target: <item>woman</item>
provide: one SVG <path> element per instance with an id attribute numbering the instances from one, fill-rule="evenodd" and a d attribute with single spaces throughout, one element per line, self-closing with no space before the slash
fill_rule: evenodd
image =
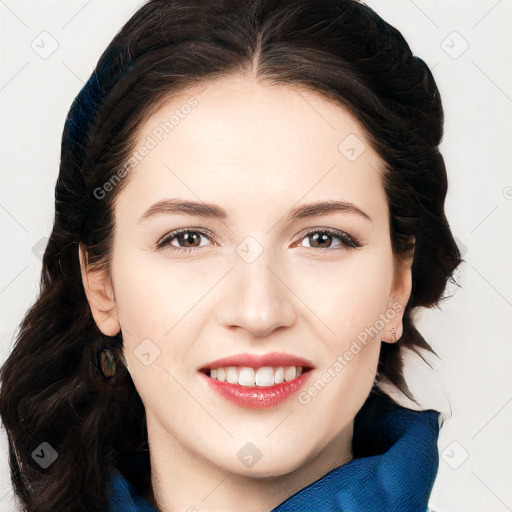
<path id="1" fill-rule="evenodd" d="M 439 148 L 443 125 L 442 105 L 432 74 L 422 60 L 413 56 L 401 34 L 365 5 L 349 0 L 224 1 L 150 0 L 129 20 L 107 48 L 92 75 L 72 105 L 64 128 L 54 227 L 44 255 L 40 295 L 23 320 L 14 349 L 2 369 L 0 413 L 9 437 L 11 473 L 15 491 L 25 511 L 266 510 L 426 510 L 438 465 L 439 412 L 410 410 L 394 402 L 377 384 L 388 381 L 413 399 L 402 374 L 402 350 L 432 349 L 413 324 L 414 308 L 435 306 L 461 259 L 443 210 L 448 178 Z"/>

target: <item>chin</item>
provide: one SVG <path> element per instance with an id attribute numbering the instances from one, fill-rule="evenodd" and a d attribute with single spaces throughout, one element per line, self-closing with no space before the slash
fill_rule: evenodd
<path id="1" fill-rule="evenodd" d="M 292 460 L 287 453 L 281 453 L 273 451 L 271 458 L 266 458 L 264 451 L 259 459 L 247 462 L 239 461 L 238 455 L 234 465 L 232 460 L 229 464 L 223 465 L 224 469 L 230 471 L 243 477 L 248 477 L 262 480 L 286 475 L 292 473 L 300 468 L 307 463 L 307 458 L 306 454 L 302 458 L 297 458 L 297 450 L 292 450 L 295 456 Z M 286 465 L 282 462 L 286 460 Z"/>

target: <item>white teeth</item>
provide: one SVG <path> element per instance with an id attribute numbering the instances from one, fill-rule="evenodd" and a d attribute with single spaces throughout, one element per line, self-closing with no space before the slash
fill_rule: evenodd
<path id="1" fill-rule="evenodd" d="M 284 379 L 288 382 L 292 380 L 296 377 L 296 368 L 294 367 L 287 367 L 285 370 L 284 375 Z"/>
<path id="2" fill-rule="evenodd" d="M 281 383 L 285 381 L 289 382 L 302 374 L 302 367 L 263 367 L 256 369 L 249 367 L 241 367 L 232 366 L 228 367 L 209 370 L 209 376 L 214 379 L 221 381 L 226 381 L 230 383 L 249 387 L 258 386 L 263 387 Z"/>
<path id="3" fill-rule="evenodd" d="M 238 382 L 238 372 L 236 368 L 234 367 L 227 367 L 226 372 L 226 381 L 233 384 Z"/>
<path id="4" fill-rule="evenodd" d="M 246 386 L 254 386 L 255 380 L 255 372 L 253 368 L 247 367 L 241 367 L 240 370 L 238 379 L 238 383 L 241 385 Z"/>
<path id="5" fill-rule="evenodd" d="M 274 384 L 274 372 L 272 367 L 263 367 L 258 369 L 255 373 L 255 382 L 257 386 L 270 386 Z"/>

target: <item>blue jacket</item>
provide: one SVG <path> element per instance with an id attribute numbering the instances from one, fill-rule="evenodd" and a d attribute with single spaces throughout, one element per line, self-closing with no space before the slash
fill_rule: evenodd
<path id="1" fill-rule="evenodd" d="M 397 405 L 380 409 L 371 409 L 372 400 L 367 400 L 354 421 L 353 460 L 333 470 L 288 498 L 270 512 L 299 512 L 303 511 L 336 512 L 427 512 L 429 498 L 438 469 L 439 457 L 437 445 L 440 423 L 439 412 L 432 410 L 416 411 Z M 113 472 L 109 484 L 109 506 L 106 512 L 158 512 L 121 473 Z M 365 415 L 366 419 L 363 427 L 361 421 Z"/>

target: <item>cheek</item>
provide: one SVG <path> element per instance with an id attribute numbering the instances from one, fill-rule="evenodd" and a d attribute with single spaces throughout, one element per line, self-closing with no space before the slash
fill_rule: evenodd
<path id="1" fill-rule="evenodd" d="M 392 278 L 391 272 L 392 266 L 390 257 L 384 251 L 350 255 L 337 261 L 298 259 L 279 272 L 281 280 L 288 286 L 276 283 L 284 300 L 291 300 L 297 310 L 305 308 L 320 321 L 324 322 L 327 330 L 337 333 L 351 331 L 374 323 L 386 306 Z M 201 300 L 208 300 L 205 294 L 230 267 L 229 262 L 219 260 L 167 261 L 164 255 L 156 259 L 131 257 L 119 251 L 113 260 L 113 276 L 118 314 L 127 331 L 137 331 L 139 335 L 147 336 L 151 333 L 162 337 Z"/>
<path id="2" fill-rule="evenodd" d="M 203 265 L 169 261 L 162 257 L 149 257 L 144 253 L 139 254 L 135 251 L 125 251 L 120 248 L 113 256 L 112 264 L 116 298 L 117 313 L 122 327 L 126 358 L 130 369 L 145 368 L 135 359 L 141 352 L 150 352 L 158 355 L 149 367 L 162 369 L 186 364 L 186 358 L 191 346 L 191 341 L 200 334 L 193 329 L 200 329 L 201 319 L 210 317 L 204 311 L 205 292 L 213 287 L 219 274 Z"/>
<path id="3" fill-rule="evenodd" d="M 375 325 L 381 314 L 385 312 L 392 280 L 392 260 L 383 250 L 380 254 L 370 252 L 354 255 L 346 260 L 328 264 L 309 265 L 300 272 L 301 278 L 296 281 L 294 291 L 314 314 L 326 339 L 339 346 L 354 339 L 358 334 Z"/>
<path id="4" fill-rule="evenodd" d="M 182 346 L 190 348 L 190 341 L 200 334 L 201 325 L 215 316 L 216 303 L 209 299 L 207 290 L 214 290 L 212 296 L 219 300 L 218 293 L 232 293 L 218 281 L 232 265 L 230 261 L 211 258 L 172 261 L 163 254 L 151 255 L 140 251 L 119 249 L 114 252 L 112 264 L 118 314 L 123 330 L 126 350 L 133 350 L 145 339 L 151 339 L 159 348 L 163 357 L 156 361 L 158 366 L 171 359 L 176 365 L 186 356 Z M 274 280 L 276 288 L 274 298 L 290 301 L 296 312 L 299 325 L 309 325 L 328 350 L 341 352 L 358 336 L 376 324 L 380 314 L 385 312 L 392 276 L 392 258 L 382 247 L 371 249 L 334 260 L 317 260 L 305 258 L 291 259 L 278 270 L 279 279 Z M 241 296 L 243 290 L 234 291 Z M 367 338 L 377 337 L 375 333 Z"/>
<path id="5" fill-rule="evenodd" d="M 166 334 L 204 292 L 206 286 L 209 281 L 206 275 L 202 276 L 200 272 L 191 272 L 192 267 L 183 266 L 178 262 L 166 261 L 164 257 L 149 257 L 143 254 L 136 256 L 124 255 L 120 249 L 117 256 L 113 261 L 113 279 L 115 284 L 116 298 L 116 304 L 121 322 L 124 321 L 127 331 L 137 331 L 139 335 L 147 335 L 151 333 L 161 338 Z"/>

